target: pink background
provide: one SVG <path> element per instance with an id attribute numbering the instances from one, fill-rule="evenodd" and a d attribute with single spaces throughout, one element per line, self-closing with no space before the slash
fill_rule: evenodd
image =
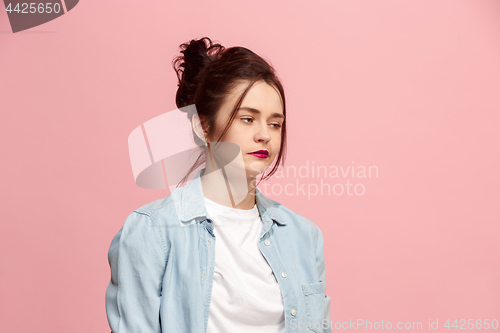
<path id="1" fill-rule="evenodd" d="M 24 32 L 12 34 L 5 11 L 0 12 L 0 90 L 2 155 L 0 301 L 0 332 L 109 332 L 103 297 L 110 278 L 107 253 L 111 241 L 133 209 L 164 196 L 166 191 L 141 189 L 134 184 L 126 139 L 132 130 L 149 119 L 175 108 L 176 77 L 170 63 L 182 42 L 207 36 L 227 46 L 243 45 L 270 60 L 279 73 L 287 92 L 289 146 L 286 165 L 299 167 L 313 161 L 316 166 L 378 166 L 379 176 L 366 179 L 350 178 L 351 183 L 364 183 L 365 195 L 302 196 L 268 195 L 318 224 L 325 237 L 327 292 L 332 298 L 331 313 L 334 322 L 364 319 L 373 322 L 422 322 L 426 331 L 429 322 L 438 319 L 440 331 L 447 319 L 500 319 L 500 193 L 500 131 L 500 2 L 495 0 L 445 1 L 315 1 L 247 2 L 225 1 L 134 2 L 86 0 L 62 17 Z M 270 184 L 287 184 L 296 180 L 275 178 Z M 344 178 L 323 181 L 346 183 Z M 320 179 L 304 179 L 300 181 L 318 183 Z"/>

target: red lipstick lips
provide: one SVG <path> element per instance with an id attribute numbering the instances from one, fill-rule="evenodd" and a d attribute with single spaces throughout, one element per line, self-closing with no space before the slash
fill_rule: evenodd
<path id="1" fill-rule="evenodd" d="M 269 152 L 266 150 L 260 150 L 256 151 L 248 154 L 261 158 L 267 158 L 269 156 Z"/>

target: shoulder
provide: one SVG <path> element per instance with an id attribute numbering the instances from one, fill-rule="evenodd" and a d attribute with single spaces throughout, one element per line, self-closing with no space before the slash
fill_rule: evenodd
<path id="1" fill-rule="evenodd" d="M 322 253 L 323 249 L 323 235 L 318 225 L 310 219 L 275 200 L 266 197 L 265 200 L 268 206 L 273 211 L 273 215 L 285 223 L 278 229 L 281 237 L 284 237 L 289 244 L 293 244 L 294 248 L 303 254 L 298 253 L 297 255 L 307 254 L 311 255 L 312 249 L 315 253 Z"/>
<path id="2" fill-rule="evenodd" d="M 170 194 L 164 197 L 148 203 L 141 206 L 133 210 L 132 215 L 141 215 L 146 216 L 150 218 L 154 221 L 156 221 L 162 216 L 170 216 L 170 214 L 176 210 L 175 204 L 176 200 L 179 196 L 182 191 L 182 188 L 175 188 Z"/>
<path id="3" fill-rule="evenodd" d="M 175 202 L 174 198 L 178 195 L 179 188 L 175 188 L 170 194 L 166 196 L 143 205 L 133 210 L 127 217 L 120 232 L 129 236 L 132 234 L 139 238 L 145 238 L 146 234 L 150 236 L 159 237 L 162 243 L 166 243 L 164 227 L 171 223 L 175 223 L 173 216 L 175 216 Z"/>
<path id="4" fill-rule="evenodd" d="M 126 218 L 121 229 L 117 233 L 114 238 L 110 247 L 110 254 L 115 248 L 140 249 L 140 251 L 160 251 L 164 253 L 168 253 L 169 243 L 168 237 L 165 233 L 165 221 L 172 221 L 170 211 L 176 211 L 173 207 L 174 202 L 173 198 L 175 190 L 165 197 L 156 200 L 143 205 L 133 210 Z M 163 214 L 167 214 L 165 219 Z"/>
<path id="5" fill-rule="evenodd" d="M 279 219 L 286 222 L 286 224 L 290 226 L 294 229 L 297 229 L 301 231 L 306 231 L 311 232 L 315 237 L 317 232 L 318 226 L 310 219 L 294 211 L 290 208 L 284 205 L 277 201 L 267 197 L 264 197 L 268 205 L 272 206 L 272 209 L 277 213 L 273 214 Z"/>

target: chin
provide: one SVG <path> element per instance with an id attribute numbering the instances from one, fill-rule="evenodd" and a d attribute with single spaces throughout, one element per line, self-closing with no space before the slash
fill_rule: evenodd
<path id="1" fill-rule="evenodd" d="M 246 172 L 248 176 L 256 177 L 257 176 L 265 172 L 265 171 L 268 166 L 264 163 L 254 162 L 251 164 L 246 166 Z"/>
<path id="2" fill-rule="evenodd" d="M 263 170 L 255 170 L 255 168 L 248 168 L 250 169 L 246 169 L 247 176 L 255 177 L 263 173 L 265 171 Z"/>

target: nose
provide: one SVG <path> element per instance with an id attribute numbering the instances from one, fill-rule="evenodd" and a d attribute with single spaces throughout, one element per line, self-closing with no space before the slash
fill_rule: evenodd
<path id="1" fill-rule="evenodd" d="M 257 128 L 257 130 L 254 136 L 255 137 L 255 141 L 260 142 L 267 142 L 272 139 L 271 138 L 270 130 L 268 127 L 267 123 L 264 122 L 264 123 L 261 122 Z"/>

